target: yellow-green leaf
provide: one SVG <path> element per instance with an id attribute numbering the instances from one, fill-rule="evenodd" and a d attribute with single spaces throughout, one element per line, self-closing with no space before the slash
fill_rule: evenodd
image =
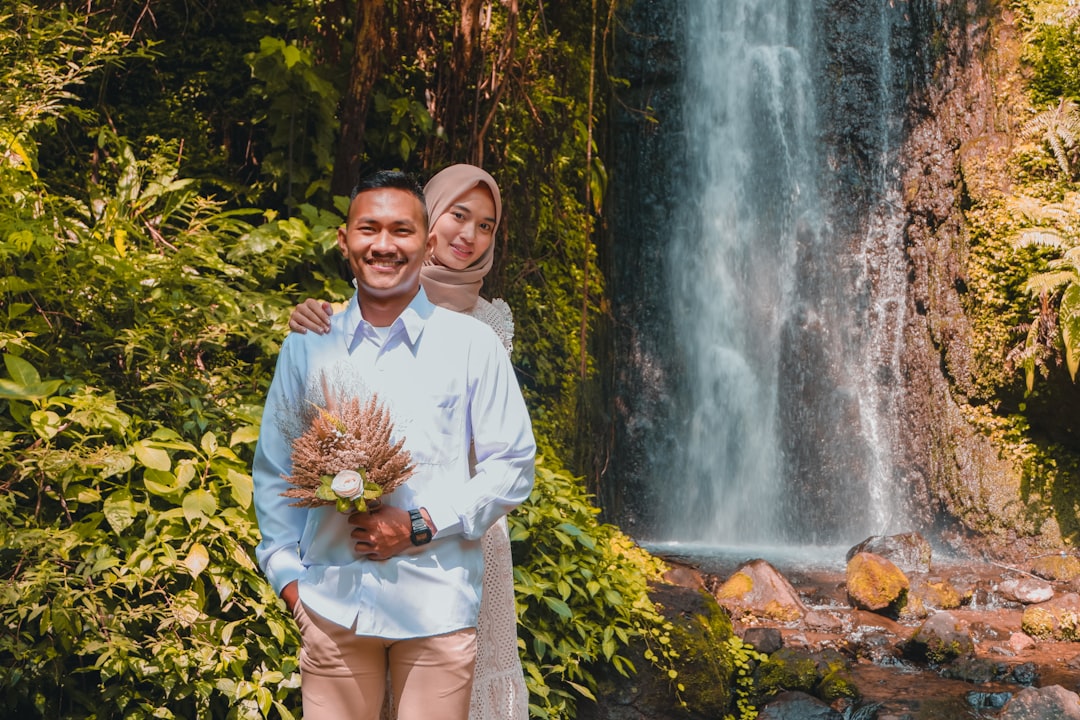
<path id="1" fill-rule="evenodd" d="M 202 436 L 200 444 L 203 451 L 208 455 L 212 455 L 216 452 L 218 445 L 216 435 L 212 432 L 207 432 Z"/>
<path id="2" fill-rule="evenodd" d="M 186 494 L 182 502 L 182 506 L 185 518 L 189 524 L 193 524 L 215 513 L 217 509 L 217 503 L 214 497 L 204 489 L 198 488 Z"/>
<path id="3" fill-rule="evenodd" d="M 143 439 L 134 444 L 134 450 L 137 458 L 146 467 L 157 470 L 168 471 L 171 469 L 171 459 L 166 451 L 158 447 L 153 446 Z"/>
<path id="4" fill-rule="evenodd" d="M 238 444 L 256 442 L 259 436 L 259 427 L 254 425 L 247 425 L 236 430 L 231 434 L 229 445 L 233 447 Z"/>
<path id="5" fill-rule="evenodd" d="M 136 511 L 136 507 L 128 490 L 122 489 L 114 492 L 103 502 L 103 509 L 106 519 L 113 530 L 118 534 L 132 524 Z"/>
<path id="6" fill-rule="evenodd" d="M 227 474 L 231 487 L 233 498 L 241 508 L 246 509 L 251 505 L 253 490 L 253 481 L 250 475 L 229 469 Z"/>
<path id="7" fill-rule="evenodd" d="M 193 577 L 197 577 L 209 564 L 209 555 L 205 546 L 196 542 L 192 546 L 188 554 L 183 563 Z"/>

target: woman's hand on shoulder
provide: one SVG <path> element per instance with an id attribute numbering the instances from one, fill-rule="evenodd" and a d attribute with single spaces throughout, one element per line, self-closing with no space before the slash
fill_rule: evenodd
<path id="1" fill-rule="evenodd" d="M 333 309 L 330 303 L 309 298 L 293 309 L 289 322 L 290 331 L 306 334 L 309 330 L 321 335 L 329 332 L 330 328 L 329 320 L 333 313 Z"/>

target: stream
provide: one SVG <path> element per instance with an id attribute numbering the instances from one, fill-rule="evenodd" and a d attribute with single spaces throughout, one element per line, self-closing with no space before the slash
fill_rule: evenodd
<path id="1" fill-rule="evenodd" d="M 929 576 L 949 582 L 966 598 L 959 609 L 948 610 L 958 621 L 968 625 L 975 645 L 974 657 L 1000 666 L 999 679 L 979 682 L 950 677 L 947 672 L 905 659 L 898 647 L 921 626 L 923 619 L 903 617 L 897 620 L 851 607 L 845 588 L 845 547 L 781 548 L 708 548 L 664 543 L 648 549 L 676 567 L 697 571 L 704 587 L 712 592 L 744 562 L 754 559 L 767 559 L 792 585 L 807 607 L 837 622 L 834 628 L 809 627 L 804 621 L 782 622 L 756 618 L 751 624 L 736 622 L 736 632 L 742 636 L 749 627 L 771 627 L 780 630 L 785 647 L 815 651 L 836 650 L 850 660 L 850 675 L 862 696 L 860 704 L 879 703 L 876 720 L 946 720 L 996 717 L 1001 710 L 986 705 L 988 694 L 1000 693 L 1014 695 L 1024 687 L 1011 677 L 1012 670 L 1029 663 L 1036 673 L 1035 687 L 1059 686 L 1080 693 L 1080 643 L 1043 640 L 1017 646 L 1024 606 L 1004 599 L 997 589 L 1003 579 L 1030 577 L 1026 571 L 1001 564 L 968 559 L 935 559 Z M 1053 583 L 1056 595 L 1078 591 L 1078 581 Z M 1021 645 L 1030 641 L 1024 636 Z"/>

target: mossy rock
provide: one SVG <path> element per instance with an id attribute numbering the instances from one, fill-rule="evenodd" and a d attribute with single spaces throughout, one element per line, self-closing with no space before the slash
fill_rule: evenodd
<path id="1" fill-rule="evenodd" d="M 1036 559 L 1032 565 L 1031 572 L 1035 575 L 1051 581 L 1062 582 L 1070 582 L 1080 577 L 1080 558 L 1069 555 L 1051 555 Z"/>
<path id="2" fill-rule="evenodd" d="M 1054 616 L 1047 609 L 1040 607 L 1033 606 L 1025 609 L 1022 618 L 1021 629 L 1028 635 L 1037 639 L 1049 639 L 1054 636 L 1055 626 Z"/>
<path id="3" fill-rule="evenodd" d="M 754 674 L 755 681 L 762 698 L 766 698 L 785 690 L 797 690 L 812 694 L 820 679 L 817 661 L 807 653 L 796 649 L 782 648 L 770 656 L 760 664 Z"/>
<path id="4" fill-rule="evenodd" d="M 940 612 L 930 617 L 913 635 L 904 648 L 907 655 L 916 659 L 923 659 L 933 665 L 943 665 L 952 661 L 959 657 L 971 655 L 974 651 L 974 642 L 964 623 L 960 622 L 948 612 Z"/>
<path id="5" fill-rule="evenodd" d="M 739 599 L 752 591 L 754 586 L 752 578 L 745 573 L 737 572 L 731 575 L 716 591 L 716 597 L 718 600 L 733 599 Z"/>
<path id="6" fill-rule="evenodd" d="M 1080 614 L 1076 610 L 1057 608 L 1050 606 L 1030 606 L 1024 610 L 1021 624 L 1022 630 L 1029 635 L 1038 639 L 1049 639 L 1066 642 L 1073 642 L 1080 641 Z"/>
<path id="7" fill-rule="evenodd" d="M 776 601 L 770 601 L 765 606 L 762 612 L 762 617 L 783 622 L 791 622 L 799 620 L 804 615 L 799 609 Z"/>
<path id="8" fill-rule="evenodd" d="M 846 588 L 849 599 L 855 607 L 894 616 L 900 612 L 905 605 L 910 584 L 908 579 L 897 566 L 885 558 L 864 552 L 859 552 L 849 560 L 846 570 Z"/>
<path id="9" fill-rule="evenodd" d="M 857 701 L 861 696 L 847 668 L 838 668 L 825 673 L 818 684 L 815 694 L 828 703 L 832 703 L 841 698 L 848 698 Z"/>
<path id="10" fill-rule="evenodd" d="M 784 648 L 774 653 L 759 665 L 754 674 L 757 695 L 756 701 L 759 706 L 770 698 L 784 691 L 801 691 L 829 703 L 841 698 L 857 699 L 861 696 L 849 672 L 849 663 L 837 652 L 810 653 L 804 650 L 792 648 Z"/>
<path id="11" fill-rule="evenodd" d="M 730 617 L 708 592 L 700 591 L 699 606 L 693 612 L 673 621 L 671 636 L 671 648 L 678 654 L 676 683 L 680 688 L 679 695 L 687 711 L 705 716 L 722 716 L 732 704 L 732 678 L 735 672 L 737 659 L 733 656 L 729 640 L 735 636 Z"/>

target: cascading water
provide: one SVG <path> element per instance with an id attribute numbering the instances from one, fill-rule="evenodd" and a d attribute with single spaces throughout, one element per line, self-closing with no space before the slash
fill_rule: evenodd
<path id="1" fill-rule="evenodd" d="M 896 174 L 891 158 L 898 130 L 889 47 L 895 12 L 880 2 L 862 8 L 877 13 L 878 41 L 861 61 L 873 64 L 858 130 L 876 155 L 861 163 L 858 194 L 837 192 L 840 152 L 823 139 L 821 78 L 830 78 L 820 34 L 824 10 L 804 0 L 732 0 L 722 3 L 689 1 L 683 7 L 685 46 L 682 110 L 687 165 L 674 212 L 667 264 L 672 339 L 682 360 L 669 392 L 683 418 L 675 450 L 659 452 L 663 467 L 651 467 L 650 539 L 726 545 L 772 545 L 846 542 L 902 528 L 902 509 L 891 460 L 897 412 L 891 389 L 896 385 L 903 314 L 904 260 Z M 856 194 L 863 202 L 859 208 L 847 206 Z"/>

